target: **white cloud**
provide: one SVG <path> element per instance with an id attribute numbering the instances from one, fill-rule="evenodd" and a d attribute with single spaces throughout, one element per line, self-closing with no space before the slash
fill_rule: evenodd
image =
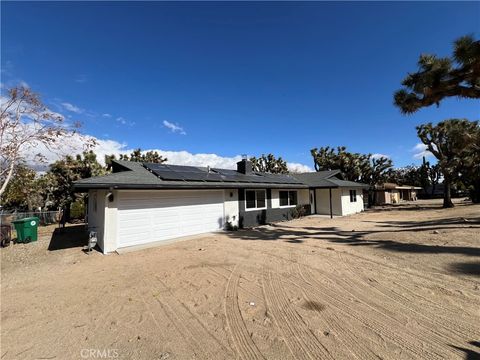
<path id="1" fill-rule="evenodd" d="M 428 157 L 432 157 L 433 155 L 429 150 L 428 152 L 427 147 L 425 144 L 421 143 L 417 143 L 411 150 L 414 154 L 413 153 L 413 158 L 416 159 L 420 159 L 425 156 L 426 158 Z"/>
<path id="2" fill-rule="evenodd" d="M 186 135 L 186 133 L 182 127 L 177 124 L 172 123 L 168 121 L 164 120 L 163 123 L 164 126 L 169 129 L 174 133 L 178 132 L 179 133 L 182 135 Z"/>
<path id="3" fill-rule="evenodd" d="M 51 163 L 67 155 L 75 155 L 87 149 L 84 144 L 87 139 L 94 139 L 97 143 L 93 149 L 97 156 L 97 160 L 102 164 L 104 164 L 105 155 L 115 154 L 117 156 L 122 153 L 131 153 L 134 149 L 130 148 L 124 143 L 108 139 L 100 139 L 86 135 L 78 134 L 78 133 L 61 140 L 61 146 L 51 150 L 42 145 L 30 149 L 23 155 L 28 159 L 30 159 L 29 163 L 32 165 L 38 164 L 31 160 L 38 153 L 42 154 L 45 158 L 46 163 Z M 146 149 L 142 152 L 153 151 L 157 151 L 161 156 L 168 158 L 168 164 L 198 166 L 231 169 L 236 169 L 236 163 L 242 159 L 241 155 L 229 157 L 222 156 L 212 153 L 201 153 L 193 154 L 187 151 L 171 151 L 159 149 Z M 298 163 L 287 163 L 289 170 L 293 172 L 309 172 L 313 171 L 309 166 Z"/>
<path id="4" fill-rule="evenodd" d="M 84 112 L 84 110 L 70 103 L 66 102 L 62 102 L 61 104 L 65 110 L 78 114 L 80 114 Z"/>
<path id="5" fill-rule="evenodd" d="M 112 116 L 112 115 L 108 113 L 104 113 L 103 112 L 102 117 L 109 118 L 113 117 Z"/>
<path id="6" fill-rule="evenodd" d="M 388 158 L 386 159 L 390 158 L 390 156 L 385 154 L 379 153 L 375 153 L 371 155 L 371 158 L 376 159 L 383 158 L 381 157 L 386 158 Z"/>
<path id="7" fill-rule="evenodd" d="M 135 122 L 129 121 L 126 119 L 122 117 L 118 117 L 117 116 L 116 121 L 119 123 L 123 125 L 132 126 L 136 125 L 135 124 Z"/>
<path id="8" fill-rule="evenodd" d="M 155 150 L 168 159 L 168 163 L 178 165 L 204 166 L 208 166 L 217 168 L 234 169 L 236 168 L 236 163 L 242 159 L 241 155 L 230 157 L 225 157 L 212 153 L 203 153 L 193 154 L 189 152 L 185 151 L 173 151 Z"/>
<path id="9" fill-rule="evenodd" d="M 297 173 L 313 172 L 314 170 L 310 167 L 306 165 L 298 163 L 293 163 L 287 162 L 287 166 L 290 172 Z"/>

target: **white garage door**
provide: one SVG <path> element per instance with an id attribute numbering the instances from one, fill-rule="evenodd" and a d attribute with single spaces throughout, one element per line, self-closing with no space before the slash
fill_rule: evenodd
<path id="1" fill-rule="evenodd" d="M 118 214 L 118 248 L 158 241 L 219 230 L 223 228 L 224 210 L 224 198 L 223 191 L 198 190 L 170 191 L 163 190 L 153 192 L 131 191 L 119 193 Z"/>

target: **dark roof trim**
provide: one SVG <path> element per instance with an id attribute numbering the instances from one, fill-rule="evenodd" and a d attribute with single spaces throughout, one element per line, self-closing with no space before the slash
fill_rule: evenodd
<path id="1" fill-rule="evenodd" d="M 193 189 L 236 189 L 240 188 L 253 189 L 261 188 L 278 189 L 308 189 L 309 187 L 303 184 L 283 184 L 261 183 L 238 183 L 240 184 L 229 183 L 211 184 L 213 183 L 197 184 L 146 184 L 118 184 L 114 185 L 107 183 L 97 183 L 95 184 L 76 184 L 75 189 L 80 192 L 89 190 L 90 189 L 95 189 L 136 190 L 136 189 L 165 190 L 180 189 L 178 190 Z"/>

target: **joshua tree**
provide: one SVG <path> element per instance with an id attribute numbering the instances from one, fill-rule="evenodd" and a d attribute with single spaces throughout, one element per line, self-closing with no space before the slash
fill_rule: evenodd
<path id="1" fill-rule="evenodd" d="M 273 154 L 263 155 L 259 158 L 253 157 L 249 159 L 252 163 L 253 169 L 258 172 L 277 173 L 288 173 L 288 169 L 287 164 L 281 157 L 276 158 Z"/>
<path id="2" fill-rule="evenodd" d="M 133 161 L 138 162 L 161 163 L 165 162 L 169 159 L 165 158 L 156 151 L 152 151 L 144 152 L 139 148 L 133 151 L 129 154 L 119 154 L 119 160 Z M 111 170 L 111 166 L 112 160 L 116 160 L 116 156 L 112 154 L 113 155 L 106 155 L 105 158 L 106 169 L 109 171 Z"/>
<path id="3" fill-rule="evenodd" d="M 468 35 L 457 39 L 454 43 L 453 56 L 440 58 L 435 55 L 425 54 L 420 55 L 418 62 L 418 71 L 414 73 L 410 73 L 402 82 L 403 88 L 394 93 L 394 104 L 399 107 L 402 113 L 407 114 L 414 113 L 423 107 L 427 107 L 435 104 L 438 106 L 443 99 L 450 97 L 455 97 L 475 99 L 480 99 L 480 41 L 473 38 L 473 36 Z"/>
<path id="4" fill-rule="evenodd" d="M 451 198 L 451 185 L 455 181 L 464 173 L 474 175 L 479 168 L 479 159 L 477 143 L 480 132 L 478 122 L 473 122 L 466 119 L 451 119 L 440 122 L 436 125 L 429 123 L 421 125 L 417 127 L 417 133 L 421 141 L 426 145 L 428 150 L 437 158 L 439 167 L 444 178 L 444 200 L 443 207 L 454 207 Z M 477 178 L 479 177 L 477 172 Z"/>

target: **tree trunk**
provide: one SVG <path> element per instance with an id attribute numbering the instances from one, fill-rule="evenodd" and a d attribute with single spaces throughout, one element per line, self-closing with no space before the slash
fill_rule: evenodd
<path id="1" fill-rule="evenodd" d="M 70 211 L 71 203 L 67 203 L 64 207 L 62 213 L 61 223 L 62 227 L 65 227 L 65 225 L 70 219 Z"/>
<path id="2" fill-rule="evenodd" d="M 470 196 L 473 203 L 480 203 L 480 181 L 478 181 L 478 182 L 474 184 L 473 188 L 470 193 Z"/>
<path id="3" fill-rule="evenodd" d="M 10 167 L 4 182 L 1 187 L 0 190 L 0 198 L 5 191 L 8 184 L 12 177 L 15 166 L 15 162 L 13 160 L 9 166 Z"/>
<path id="4" fill-rule="evenodd" d="M 376 204 L 376 191 L 374 190 L 372 191 L 371 192 L 371 196 L 372 194 L 371 198 L 369 195 L 369 202 L 371 202 L 370 207 L 375 206 Z M 370 190 L 369 191 L 370 193 Z"/>
<path id="5" fill-rule="evenodd" d="M 451 180 L 445 177 L 444 180 L 444 197 L 443 208 L 452 208 L 455 206 L 454 205 L 451 199 Z"/>

